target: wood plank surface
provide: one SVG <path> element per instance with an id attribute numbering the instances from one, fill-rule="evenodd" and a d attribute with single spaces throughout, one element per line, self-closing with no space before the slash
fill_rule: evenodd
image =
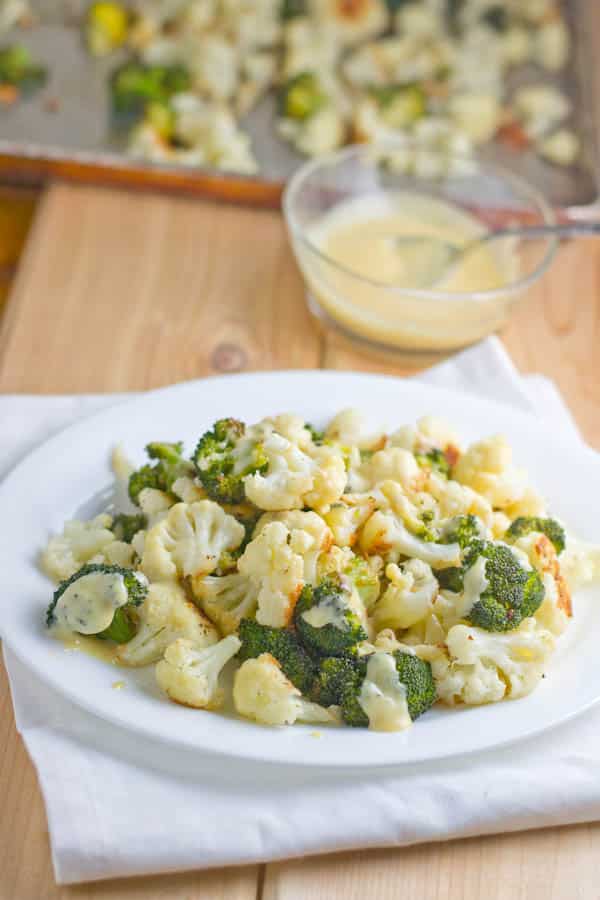
<path id="1" fill-rule="evenodd" d="M 49 393 L 144 389 L 216 372 L 319 366 L 395 372 L 407 371 L 391 363 L 374 360 L 321 333 L 305 311 L 302 285 L 288 248 L 279 214 L 154 195 L 134 195 L 82 187 L 54 186 L 42 200 L 0 328 L 0 391 Z M 263 896 L 267 900 L 386 900 L 406 895 L 415 900 L 589 900 L 600 897 L 594 857 L 600 844 L 600 824 L 394 850 L 346 854 L 245 869 L 140 879 L 60 889 L 53 884 L 43 807 L 35 776 L 15 730 L 5 677 L 0 682 L 0 900 L 50 900 L 72 898 L 168 900 L 249 900 Z M 600 364 L 596 350 L 600 337 L 600 246 L 590 243 L 563 247 L 559 261 L 512 320 L 503 339 L 522 371 L 539 371 L 557 380 L 588 441 L 600 447 Z"/>

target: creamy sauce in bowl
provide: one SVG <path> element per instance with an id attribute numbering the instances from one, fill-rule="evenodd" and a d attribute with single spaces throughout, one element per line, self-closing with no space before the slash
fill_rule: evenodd
<path id="1" fill-rule="evenodd" d="M 467 344 L 496 329 L 505 317 L 508 301 L 515 297 L 507 289 L 520 276 L 514 241 L 509 239 L 473 250 L 456 265 L 450 266 L 435 284 L 428 284 L 427 272 L 439 267 L 433 255 L 440 250 L 439 240 L 459 246 L 485 233 L 485 229 L 477 219 L 456 206 L 425 194 L 410 192 L 395 192 L 360 196 L 340 203 L 310 227 L 305 236 L 313 250 L 298 241 L 296 251 L 311 294 L 326 313 L 346 330 L 382 344 L 413 349 L 449 349 Z M 394 239 L 408 236 L 438 239 L 412 245 Z"/>

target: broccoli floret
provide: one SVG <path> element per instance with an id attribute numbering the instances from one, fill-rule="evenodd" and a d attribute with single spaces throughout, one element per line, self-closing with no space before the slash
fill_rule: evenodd
<path id="1" fill-rule="evenodd" d="M 300 17 L 305 16 L 307 12 L 306 7 L 306 0 L 283 0 L 280 10 L 280 14 L 281 20 L 285 22 Z"/>
<path id="2" fill-rule="evenodd" d="M 183 443 L 172 443 L 154 442 L 146 445 L 146 451 L 150 459 L 156 460 L 154 465 L 146 464 L 131 474 L 129 481 L 129 496 L 133 503 L 139 506 L 139 493 L 146 488 L 151 488 L 169 492 L 176 480 L 184 475 L 189 475 L 193 470 L 191 464 L 183 458 Z"/>
<path id="3" fill-rule="evenodd" d="M 151 65 L 133 60 L 125 63 L 112 74 L 110 85 L 114 113 L 121 117 L 140 117 L 149 103 L 166 103 L 174 94 L 186 91 L 190 86 L 190 76 L 187 68 L 179 64 L 167 65 Z"/>
<path id="4" fill-rule="evenodd" d="M 354 555 L 342 573 L 353 585 L 366 609 L 370 609 L 378 598 L 381 590 L 381 586 L 379 578 L 377 574 L 363 557 Z"/>
<path id="5" fill-rule="evenodd" d="M 434 574 L 441 589 L 459 593 L 463 590 L 463 579 L 464 575 L 462 567 L 449 567 L 442 570 L 436 570 Z"/>
<path id="6" fill-rule="evenodd" d="M 134 609 L 143 603 L 148 591 L 148 583 L 145 576 L 123 567 L 101 564 L 87 564 L 59 585 L 46 612 L 46 626 L 62 625 L 73 631 L 123 643 L 128 641 L 135 635 L 137 626 Z"/>
<path id="7" fill-rule="evenodd" d="M 260 624 L 252 619 L 244 619 L 240 622 L 239 637 L 242 643 L 238 656 L 243 661 L 252 658 L 256 658 L 265 653 L 270 654 L 280 665 L 282 670 L 288 679 L 304 694 L 308 693 L 314 680 L 316 672 L 316 666 L 312 659 L 302 646 L 294 633 L 290 629 L 276 628 Z"/>
<path id="8" fill-rule="evenodd" d="M 282 117 L 298 120 L 304 120 L 314 115 L 328 100 L 321 88 L 318 77 L 312 72 L 306 71 L 298 74 L 287 81 L 281 89 L 279 97 L 279 110 Z"/>
<path id="9" fill-rule="evenodd" d="M 444 529 L 441 542 L 449 544 L 458 543 L 461 549 L 465 549 L 476 540 L 480 540 L 482 536 L 482 526 L 480 520 L 475 516 L 471 514 L 457 516 L 449 521 Z"/>
<path id="10" fill-rule="evenodd" d="M 392 128 L 403 128 L 414 123 L 425 115 L 426 109 L 426 95 L 422 87 L 417 84 L 406 84 L 380 87 L 376 85 L 369 90 L 379 108 L 381 116 L 385 123 Z"/>
<path id="11" fill-rule="evenodd" d="M 445 477 L 450 477 L 451 467 L 443 451 L 437 448 L 433 448 L 425 453 L 416 453 L 415 458 L 421 467 L 430 469 Z"/>
<path id="12" fill-rule="evenodd" d="M 360 682 L 366 670 L 366 662 L 362 659 L 346 657 L 328 657 L 321 660 L 317 675 L 311 689 L 311 699 L 325 707 L 342 704 L 344 694 Z"/>
<path id="13" fill-rule="evenodd" d="M 245 439 L 246 429 L 244 423 L 230 417 L 215 422 L 212 429 L 205 433 L 198 443 L 193 455 L 193 460 L 200 480 L 211 499 L 227 504 L 239 504 L 245 500 L 244 479 L 247 475 L 266 472 L 269 464 L 264 454 L 261 443 Z"/>
<path id="14" fill-rule="evenodd" d="M 352 603 L 353 595 L 352 588 L 345 581 L 343 577 L 332 575 L 322 580 L 316 588 L 305 584 L 294 610 L 294 620 L 297 631 L 304 644 L 314 652 L 328 656 L 340 656 L 360 641 L 367 639 L 367 634 Z"/>
<path id="15" fill-rule="evenodd" d="M 400 682 L 406 688 L 406 700 L 410 717 L 413 721 L 428 710 L 436 701 L 436 689 L 430 664 L 415 655 L 398 650 L 392 654 Z M 368 676 L 368 656 L 364 673 L 360 678 L 350 676 L 342 690 L 342 715 L 346 724 L 355 727 L 368 727 L 369 720 L 360 702 L 360 696 L 364 678 Z"/>
<path id="16" fill-rule="evenodd" d="M 128 543 L 130 543 L 137 532 L 146 528 L 147 524 L 147 517 L 143 514 L 119 514 L 114 519 L 111 529 L 114 534 L 116 539 Z"/>
<path id="17" fill-rule="evenodd" d="M 319 445 L 325 443 L 325 432 L 317 429 L 309 423 L 305 423 L 305 427 L 310 433 L 314 444 Z"/>
<path id="18" fill-rule="evenodd" d="M 503 32 L 507 30 L 509 25 L 509 15 L 508 11 L 500 2 L 499 4 L 492 6 L 485 10 L 481 17 L 481 21 L 488 25 L 495 30 L 499 32 Z"/>
<path id="19" fill-rule="evenodd" d="M 13 86 L 24 92 L 29 92 L 43 85 L 47 78 L 47 69 L 42 65 L 35 63 L 29 49 L 17 43 L 0 49 L 0 84 Z"/>
<path id="20" fill-rule="evenodd" d="M 566 545 L 566 538 L 564 528 L 555 520 L 551 518 L 547 518 L 530 516 L 521 516 L 514 520 L 507 531 L 505 536 L 508 541 L 512 541 L 517 539 L 532 532 L 539 532 L 545 534 L 548 539 L 552 542 L 558 555 L 564 550 Z"/>
<path id="21" fill-rule="evenodd" d="M 508 546 L 479 541 L 472 544 L 467 553 L 463 567 L 465 573 L 482 556 L 486 558 L 485 573 L 488 586 L 473 606 L 467 618 L 474 625 L 489 631 L 507 631 L 516 628 L 523 619 L 534 615 L 544 597 L 544 588 L 539 574 L 534 570 L 528 571 L 523 568 Z"/>
<path id="22" fill-rule="evenodd" d="M 173 464 L 178 464 L 181 460 L 183 452 L 183 442 L 170 443 L 164 442 L 151 442 L 146 447 L 146 452 L 151 459 L 162 460 L 166 463 Z"/>

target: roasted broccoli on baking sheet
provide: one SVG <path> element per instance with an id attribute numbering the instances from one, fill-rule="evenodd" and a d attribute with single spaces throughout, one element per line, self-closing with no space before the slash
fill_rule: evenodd
<path id="1" fill-rule="evenodd" d="M 113 72 L 110 85 L 113 109 L 116 117 L 129 119 L 141 116 L 150 103 L 165 104 L 175 94 L 185 91 L 190 87 L 191 81 L 189 71 L 185 66 L 177 64 L 167 65 L 153 65 L 135 60 L 125 63 Z"/>
<path id="2" fill-rule="evenodd" d="M 281 89 L 279 99 L 280 115 L 285 118 L 304 120 L 314 115 L 327 101 L 327 97 L 323 92 L 319 82 L 318 76 L 314 73 L 308 71 L 297 74 L 287 81 Z"/>
<path id="3" fill-rule="evenodd" d="M 47 71 L 46 67 L 36 62 L 28 49 L 20 44 L 13 44 L 0 49 L 0 86 L 8 86 L 15 89 L 17 93 L 27 94 L 44 85 L 47 79 Z"/>

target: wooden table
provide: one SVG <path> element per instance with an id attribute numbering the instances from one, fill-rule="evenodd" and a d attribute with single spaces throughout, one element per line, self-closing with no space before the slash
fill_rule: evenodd
<path id="1" fill-rule="evenodd" d="M 305 309 L 302 285 L 290 254 L 279 214 L 150 195 L 135 195 L 82 187 L 53 186 L 41 200 L 0 328 L 0 391 L 38 393 L 141 390 L 217 372 L 264 369 L 321 367 L 399 372 L 393 366 L 374 362 L 319 333 Z M 600 839 L 600 823 L 402 849 L 345 854 L 279 864 L 60 888 L 54 886 L 43 806 L 33 770 L 14 727 L 6 678 L 0 685 L 0 900 L 53 900 L 57 898 L 105 898 L 157 900 L 336 900 L 392 900 L 405 895 L 415 900 L 586 900 L 600 897 L 596 860 Z M 562 248 L 559 261 L 512 320 L 503 338 L 520 370 L 547 373 L 559 384 L 588 440 L 600 448 L 600 250 L 596 244 L 582 242 Z"/>

